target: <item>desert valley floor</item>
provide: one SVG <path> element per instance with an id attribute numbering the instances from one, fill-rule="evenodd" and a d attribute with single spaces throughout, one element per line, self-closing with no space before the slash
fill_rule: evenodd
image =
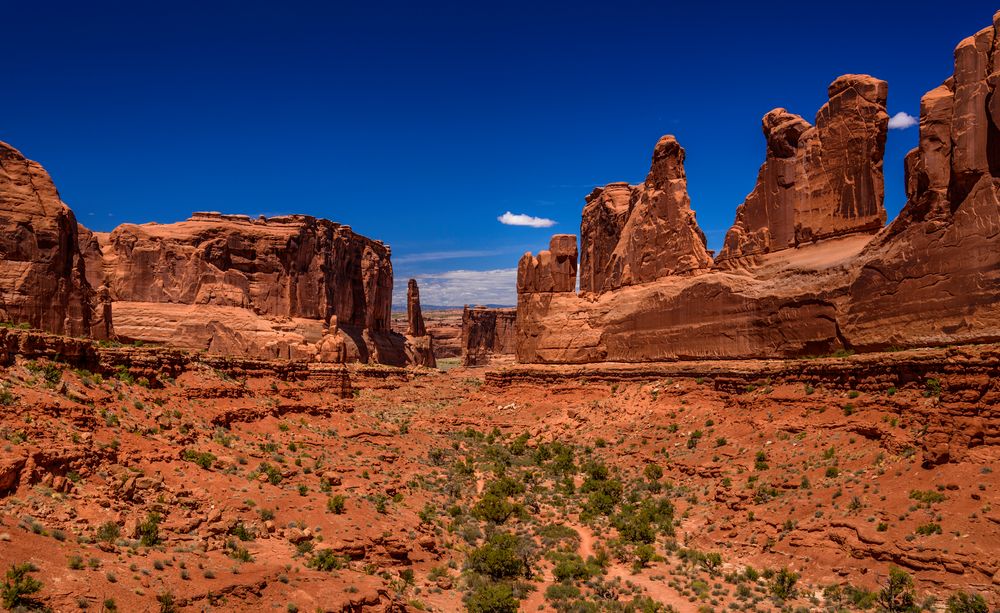
<path id="1" fill-rule="evenodd" d="M 22 603 L 43 603 L 54 611 L 227 610 L 336 611 L 493 610 L 497 604 L 519 599 L 521 610 L 591 611 L 860 610 L 874 607 L 892 566 L 915 578 L 916 604 L 940 608 L 957 590 L 980 594 L 996 607 L 1000 567 L 998 448 L 962 418 L 964 408 L 991 395 L 1000 348 L 990 345 L 786 361 L 570 367 L 414 369 L 350 366 L 353 391 L 346 398 L 321 382 L 195 364 L 177 377 L 145 378 L 122 366 L 102 376 L 55 361 L 19 357 L 2 374 L 2 402 L 13 410 L 0 426 L 0 560 L 4 568 L 28 563 L 18 585 L 41 583 Z"/>

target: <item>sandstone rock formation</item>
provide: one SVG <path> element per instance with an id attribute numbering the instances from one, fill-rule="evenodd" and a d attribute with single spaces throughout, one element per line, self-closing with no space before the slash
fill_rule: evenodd
<path id="1" fill-rule="evenodd" d="M 407 295 L 407 314 L 408 322 L 407 335 L 417 337 L 426 335 L 426 329 L 420 305 L 419 290 L 417 283 L 415 279 L 408 280 Z"/>
<path id="2" fill-rule="evenodd" d="M 103 245 L 105 276 L 114 301 L 214 305 L 246 308 L 262 315 L 324 319 L 337 314 L 341 325 L 387 331 L 391 300 L 392 274 L 389 247 L 356 234 L 350 227 L 303 215 L 252 219 L 246 216 L 197 213 L 187 221 L 170 224 L 121 225 L 110 234 Z"/>
<path id="3" fill-rule="evenodd" d="M 788 248 L 826 238 L 860 232 L 875 233 L 883 227 L 886 217 L 883 205 L 883 157 L 889 116 L 885 108 L 888 90 L 886 82 L 864 75 L 844 75 L 835 80 L 828 89 L 829 101 L 818 111 L 815 128 L 800 117 L 780 108 L 771 111 L 761 120 L 767 145 L 766 159 L 760 170 L 755 188 L 737 210 L 735 222 L 716 261 L 719 266 L 733 266 L 738 259 Z"/>
<path id="4" fill-rule="evenodd" d="M 914 338 L 927 345 L 1000 339 L 1000 312 L 997 287 L 1000 280 L 1000 96 L 997 92 L 1000 81 L 1000 12 L 993 25 L 962 41 L 955 50 L 955 75 L 921 98 L 920 145 L 906 156 L 907 203 L 897 219 L 866 250 L 860 266 L 849 287 L 850 301 L 846 307 L 843 328 L 859 349 L 912 344 Z"/>
<path id="5" fill-rule="evenodd" d="M 356 234 L 347 226 L 303 215 L 251 219 L 247 216 L 197 213 L 187 221 L 170 224 L 124 224 L 109 234 L 94 234 L 87 240 L 86 259 L 101 267 L 103 276 L 90 275 L 107 285 L 119 335 L 125 339 L 161 343 L 188 349 L 264 358 L 311 359 L 323 334 L 323 322 L 336 316 L 348 360 L 379 361 L 395 364 L 405 363 L 404 338 L 389 331 L 392 279 L 389 247 Z M 101 257 L 92 246 L 97 241 Z"/>
<path id="6" fill-rule="evenodd" d="M 532 284 L 532 266 L 546 270 L 539 259 L 522 259 L 519 269 L 517 355 L 520 362 L 634 362 L 699 358 L 751 358 L 819 355 L 843 350 L 862 351 L 1000 340 L 1000 135 L 998 27 L 1000 16 L 992 26 L 961 42 L 955 52 L 955 75 L 922 99 L 919 147 L 906 157 L 907 203 L 897 219 L 873 236 L 882 223 L 881 159 L 885 125 L 885 84 L 873 78 L 849 75 L 836 80 L 813 128 L 782 110 L 764 118 L 769 152 L 756 189 L 743 205 L 714 270 L 694 275 L 673 274 L 608 291 L 616 285 L 604 277 L 603 293 L 596 293 L 594 267 L 581 271 L 581 296 Z M 591 220 L 613 218 L 625 195 L 592 194 L 583 228 L 601 228 L 604 238 L 583 240 L 589 262 L 599 261 L 597 245 L 607 244 L 615 232 Z M 663 244 L 652 237 L 633 251 L 655 253 Z M 638 219 L 634 210 L 622 231 L 623 241 L 629 224 Z M 562 261 L 561 269 L 572 270 L 572 262 Z M 655 237 L 653 230 L 632 235 Z"/>
<path id="7" fill-rule="evenodd" d="M 596 188 L 586 198 L 586 205 L 583 210 L 580 233 L 580 293 L 591 292 L 600 293 L 604 288 L 612 255 L 621 239 L 621 234 L 632 208 L 634 195 L 639 189 L 624 182 L 610 183 L 602 188 Z"/>
<path id="8" fill-rule="evenodd" d="M 650 171 L 644 184 L 633 187 L 623 183 L 614 183 L 596 190 L 588 197 L 581 224 L 581 291 L 598 293 L 655 280 L 670 275 L 693 273 L 711 267 L 711 258 L 706 248 L 705 236 L 698 226 L 690 204 L 684 167 L 685 152 L 672 135 L 661 137 L 655 146 Z"/>
<path id="9" fill-rule="evenodd" d="M 462 365 L 467 366 L 487 365 L 493 355 L 512 355 L 515 351 L 516 333 L 516 309 L 491 308 L 480 306 L 470 307 L 466 304 L 462 316 Z"/>
<path id="10" fill-rule="evenodd" d="M 517 275 L 518 293 L 536 293 L 573 292 L 576 286 L 577 266 L 577 250 L 575 235 L 559 234 L 551 237 L 549 249 L 541 251 L 537 257 L 526 252 L 519 262 Z"/>
<path id="11" fill-rule="evenodd" d="M 419 289 L 415 279 L 409 279 L 407 293 L 407 310 L 408 320 L 407 324 L 406 347 L 407 363 L 415 365 L 436 368 L 433 344 L 433 338 L 427 333 L 420 306 Z"/>
<path id="12" fill-rule="evenodd" d="M 345 341 L 340 334 L 336 316 L 331 316 L 329 324 L 324 333 L 323 337 L 316 346 L 316 350 L 315 361 L 325 363 L 342 364 L 346 362 L 347 356 L 347 350 Z"/>
<path id="13" fill-rule="evenodd" d="M 72 211 L 62 202 L 50 175 L 37 163 L 27 159 L 10 145 L 0 142 L 0 284 L 0 314 L 3 320 L 17 324 L 24 323 L 53 333 L 108 338 L 111 333 L 111 321 L 105 319 L 105 312 L 87 278 L 86 263 L 80 249 L 78 225 Z"/>

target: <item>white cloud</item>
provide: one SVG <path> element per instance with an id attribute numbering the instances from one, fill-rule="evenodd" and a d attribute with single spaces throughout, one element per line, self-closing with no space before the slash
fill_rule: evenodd
<path id="1" fill-rule="evenodd" d="M 516 305 L 516 268 L 481 271 L 459 270 L 415 275 L 420 291 L 420 300 L 423 305 L 452 306 L 483 304 Z M 395 278 L 393 301 L 394 308 L 405 307 L 407 278 Z"/>
<path id="2" fill-rule="evenodd" d="M 890 118 L 888 125 L 888 129 L 906 129 L 917 125 L 919 122 L 917 118 L 910 115 L 905 112 L 899 112 Z"/>
<path id="3" fill-rule="evenodd" d="M 558 222 L 550 219 L 532 216 L 524 214 L 514 214 L 508 211 L 497 218 L 502 224 L 514 226 L 524 226 L 536 228 L 545 228 L 553 226 Z"/>

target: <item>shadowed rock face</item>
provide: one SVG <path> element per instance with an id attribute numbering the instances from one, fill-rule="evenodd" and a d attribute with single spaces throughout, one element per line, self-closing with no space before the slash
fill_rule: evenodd
<path id="1" fill-rule="evenodd" d="M 462 362 L 464 366 L 472 366 L 488 364 L 492 355 L 514 354 L 515 350 L 516 335 L 515 333 L 516 309 L 493 308 L 478 306 L 470 307 L 466 304 L 462 317 Z"/>
<path id="2" fill-rule="evenodd" d="M 603 290 L 607 277 L 611 256 L 621 238 L 621 234 L 632 208 L 634 196 L 638 194 L 639 189 L 626 183 L 613 183 L 601 188 L 596 188 L 586 199 L 587 203 L 583 211 L 580 234 L 580 293 L 589 292 L 599 293 Z"/>
<path id="3" fill-rule="evenodd" d="M 734 225 L 728 233 L 716 263 L 722 267 L 734 266 L 742 258 L 759 255 L 826 238 L 860 232 L 875 233 L 884 225 L 886 216 L 883 206 L 883 157 L 888 121 L 885 105 L 888 88 L 885 82 L 866 75 L 844 75 L 829 86 L 829 100 L 817 114 L 815 128 L 800 117 L 781 108 L 770 111 L 761 121 L 767 145 L 766 159 L 759 172 L 755 188 L 738 209 Z"/>
<path id="4" fill-rule="evenodd" d="M 0 142 L 0 283 L 0 304 L 6 321 L 29 324 L 34 327 L 60 334 L 108 338 L 112 322 L 105 320 L 94 290 L 87 280 L 86 263 L 80 252 L 78 225 L 72 211 L 63 203 L 48 173 L 37 163 L 27 159 L 10 145 Z"/>
<path id="5" fill-rule="evenodd" d="M 763 118 L 769 152 L 754 191 L 741 207 L 713 271 L 696 274 L 669 274 L 615 289 L 614 274 L 602 276 L 599 263 L 616 235 L 625 195 L 621 186 L 592 193 L 585 210 L 582 242 L 588 263 L 581 271 L 581 293 L 519 290 L 517 355 L 520 362 L 631 362 L 701 358 L 745 358 L 817 355 L 845 349 L 862 351 L 1000 340 L 1000 101 L 999 12 L 993 25 L 962 41 L 956 50 L 954 76 L 922 98 L 919 147 L 906 156 L 907 203 L 897 219 L 882 229 L 882 158 L 887 117 L 885 83 L 871 77 L 850 75 L 837 79 L 829 89 L 830 101 L 819 111 L 815 128 L 781 108 Z M 607 270 L 624 270 L 621 246 L 627 235 L 646 237 L 630 251 L 672 257 L 678 252 L 657 238 L 658 232 L 632 229 L 642 197 L 629 193 L 630 210 Z"/>
<path id="6" fill-rule="evenodd" d="M 711 267 L 711 258 L 706 248 L 705 236 L 698 226 L 688 196 L 684 165 L 685 153 L 673 136 L 667 135 L 660 139 L 654 149 L 650 171 L 645 182 L 637 187 L 618 182 L 597 189 L 588 197 L 581 224 L 581 291 L 598 293 L 655 280 L 670 275 L 694 273 Z"/>

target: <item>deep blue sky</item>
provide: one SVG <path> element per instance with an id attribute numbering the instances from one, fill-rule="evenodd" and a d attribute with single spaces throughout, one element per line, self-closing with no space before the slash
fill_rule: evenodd
<path id="1" fill-rule="evenodd" d="M 425 302 L 511 302 L 511 272 L 521 252 L 543 248 L 552 232 L 577 233 L 583 198 L 595 184 L 644 179 L 653 145 L 661 134 L 674 133 L 686 149 L 691 200 L 712 247 L 717 249 L 738 205 L 752 187 L 765 150 L 759 118 L 772 107 L 783 106 L 812 120 L 833 78 L 847 72 L 867 72 L 890 82 L 889 111 L 918 114 L 920 95 L 950 75 L 954 44 L 989 24 L 995 7 L 985 2 L 710 3 L 628 2 L 398 4 L 394 3 L 240 2 L 18 2 L 5 5 L 0 137 L 45 166 L 82 223 L 102 231 L 124 222 L 177 221 L 200 209 L 249 214 L 305 213 L 337 220 L 392 245 L 399 287 L 412 274 L 423 280 Z M 902 206 L 902 154 L 916 144 L 917 129 L 890 131 L 886 160 L 886 205 L 892 218 Z M 559 225 L 546 229 L 503 226 L 495 219 L 507 210 L 554 219 Z M 508 272 L 477 275 L 452 272 L 500 270 Z"/>

